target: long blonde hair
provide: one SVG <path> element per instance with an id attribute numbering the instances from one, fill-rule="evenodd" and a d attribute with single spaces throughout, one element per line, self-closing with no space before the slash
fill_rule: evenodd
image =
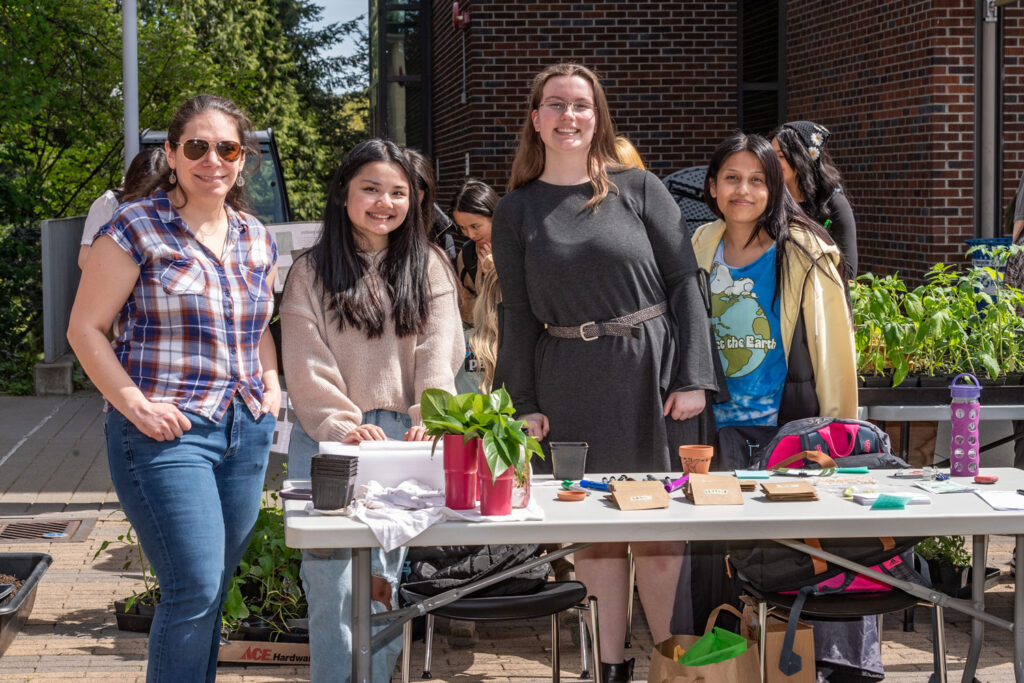
<path id="1" fill-rule="evenodd" d="M 543 173 L 545 162 L 545 150 L 543 142 L 533 123 L 532 114 L 540 106 L 544 87 L 551 78 L 562 76 L 575 76 L 586 80 L 593 90 L 596 122 L 594 133 L 587 155 L 587 170 L 593 190 L 593 195 L 584 208 L 596 207 L 608 194 L 612 185 L 606 169 L 619 170 L 623 168 L 616 154 L 614 130 L 605 94 L 598 77 L 593 71 L 581 65 L 572 63 L 560 63 L 543 70 L 533 80 L 528 106 L 520 136 L 520 141 L 512 167 L 509 189 L 513 190 L 538 178 Z"/>
<path id="2" fill-rule="evenodd" d="M 634 168 L 642 170 L 646 169 L 645 165 L 638 151 L 632 143 L 625 136 L 619 135 L 615 137 L 615 146 L 618 159 L 621 163 L 630 168 Z"/>
<path id="3" fill-rule="evenodd" d="M 498 339 L 497 309 L 502 297 L 496 270 L 493 266 L 483 272 L 480 278 L 480 285 L 473 309 L 474 329 L 470 336 L 469 343 L 478 361 L 482 376 L 479 387 L 483 393 L 491 393 L 496 363 Z"/>

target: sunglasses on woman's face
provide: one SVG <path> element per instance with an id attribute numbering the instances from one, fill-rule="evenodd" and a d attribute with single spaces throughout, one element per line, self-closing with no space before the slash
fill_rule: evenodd
<path id="1" fill-rule="evenodd" d="M 189 139 L 176 143 L 181 145 L 186 158 L 193 161 L 203 158 L 208 152 L 211 144 L 214 144 L 219 157 L 225 161 L 232 162 L 236 161 L 241 155 L 242 151 L 242 146 L 239 142 L 231 141 L 221 141 L 214 143 L 201 139 Z"/>

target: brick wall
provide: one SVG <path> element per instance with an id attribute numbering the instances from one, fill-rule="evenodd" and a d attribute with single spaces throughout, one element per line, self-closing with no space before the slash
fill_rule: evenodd
<path id="1" fill-rule="evenodd" d="M 851 0 L 840 8 L 826 0 L 806 0 L 789 4 L 788 45 L 789 119 L 814 119 L 832 130 L 829 147 L 845 179 L 857 221 L 861 265 L 880 273 L 900 272 L 912 277 L 921 275 L 929 264 L 941 260 L 958 261 L 964 251 L 963 239 L 973 236 L 973 80 L 974 6 L 968 2 L 929 0 L 905 3 L 880 3 L 875 0 Z"/>
<path id="2" fill-rule="evenodd" d="M 811 118 L 831 128 L 830 149 L 845 179 L 858 224 L 861 271 L 899 272 L 914 281 L 934 262 L 962 263 L 965 239 L 973 236 L 974 79 L 974 3 L 967 0 L 913 0 L 909 2 L 789 0 L 787 30 L 788 119 Z M 653 171 L 661 176 L 679 168 L 706 163 L 715 145 L 736 127 L 736 3 L 681 0 L 662 2 L 503 2 L 480 0 L 459 3 L 472 14 L 466 34 L 466 105 L 458 102 L 462 84 L 462 45 L 451 24 L 451 2 L 434 3 L 434 151 L 440 163 L 440 198 L 445 206 L 462 177 L 468 152 L 470 172 L 503 191 L 515 150 L 531 76 L 556 60 L 576 60 L 598 71 L 605 84 L 617 128 L 634 142 Z M 1009 201 L 1024 170 L 1024 4 L 1004 7 L 1004 198 Z"/>
<path id="3" fill-rule="evenodd" d="M 467 104 L 458 101 L 462 85 L 461 41 L 451 25 L 451 2 L 434 2 L 434 152 L 439 162 L 442 205 L 446 205 L 465 171 L 465 153 L 470 153 L 470 173 L 504 191 L 524 118 L 530 80 L 537 72 L 558 61 L 576 61 L 596 70 L 603 80 L 617 130 L 631 139 L 654 172 L 662 176 L 679 168 L 706 163 L 716 143 L 736 127 L 735 2 L 505 2 L 481 1 L 459 3 L 471 12 L 471 23 L 465 31 L 467 71 Z"/>

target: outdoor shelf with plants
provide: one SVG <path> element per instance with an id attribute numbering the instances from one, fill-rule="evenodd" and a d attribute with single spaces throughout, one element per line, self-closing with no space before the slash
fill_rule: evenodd
<path id="1" fill-rule="evenodd" d="M 938 263 L 927 272 L 924 284 L 911 289 L 896 275 L 880 277 L 870 273 L 858 277 L 851 290 L 854 318 L 858 373 L 865 387 L 912 388 L 935 388 L 938 402 L 948 402 L 948 386 L 955 375 L 967 371 L 977 376 L 983 385 L 1012 387 L 1002 402 L 1017 403 L 1024 393 L 1020 386 L 1024 360 L 1024 310 L 1024 294 L 1021 290 L 1003 285 L 1000 274 L 992 267 L 971 267 L 959 272 L 951 265 Z M 1022 247 L 996 248 L 993 256 L 998 263 Z"/>

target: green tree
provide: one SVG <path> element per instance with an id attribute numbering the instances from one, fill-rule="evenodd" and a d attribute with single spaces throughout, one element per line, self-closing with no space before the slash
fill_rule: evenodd
<path id="1" fill-rule="evenodd" d="M 30 369 L 41 348 L 40 264 L 38 223 L 40 219 L 85 213 L 94 198 L 119 182 L 123 166 L 120 4 L 114 0 L 5 0 L 0 3 L 0 139 L 0 327 L 6 333 L 0 343 L 0 392 L 31 390 Z M 325 186 L 338 159 L 336 143 L 346 126 L 366 126 L 358 110 L 339 105 L 352 95 L 332 95 L 337 84 L 355 82 L 343 63 L 319 55 L 359 28 L 351 22 L 313 29 L 321 8 L 305 0 L 139 0 L 139 117 L 142 128 L 164 129 L 177 105 L 199 92 L 213 92 L 233 99 L 249 112 L 256 126 L 275 128 L 292 205 L 298 218 L 315 219 L 322 214 Z"/>

